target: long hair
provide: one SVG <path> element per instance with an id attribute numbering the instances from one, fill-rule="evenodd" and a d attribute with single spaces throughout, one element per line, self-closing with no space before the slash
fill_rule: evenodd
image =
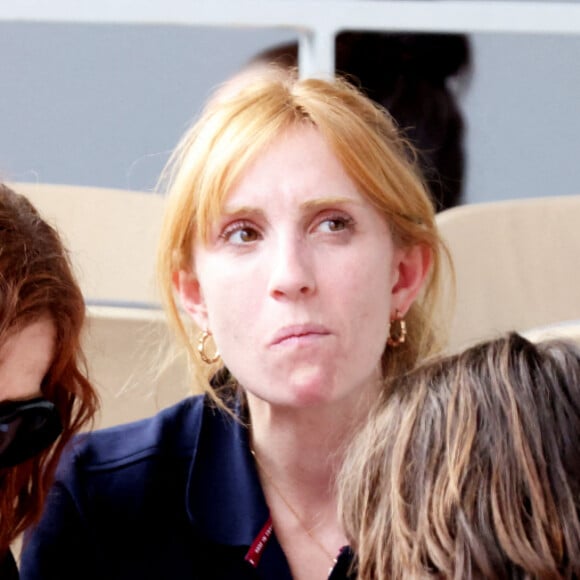
<path id="1" fill-rule="evenodd" d="M 81 334 L 85 317 L 85 307 L 83 297 L 74 276 L 68 255 L 55 229 L 45 222 L 25 197 L 0 184 L 0 346 L 8 337 L 41 318 L 48 317 L 54 325 L 56 332 L 54 357 L 41 386 L 42 395 L 57 406 L 64 431 L 54 444 L 37 456 L 17 466 L 0 469 L 0 554 L 6 551 L 11 541 L 38 519 L 59 458 L 63 449 L 72 436 L 93 418 L 98 406 L 97 395 L 87 378 L 86 366 L 81 347 Z"/>
<path id="2" fill-rule="evenodd" d="M 434 314 L 439 314 L 439 284 L 441 264 L 447 255 L 436 228 L 433 206 L 414 160 L 412 148 L 398 133 L 387 112 L 344 80 L 297 79 L 296 74 L 276 67 L 267 67 L 220 89 L 209 103 L 199 119 L 184 136 L 177 148 L 167 170 L 169 192 L 158 252 L 158 269 L 159 283 L 168 315 L 194 361 L 197 357 L 187 328 L 181 319 L 173 286 L 173 276 L 180 270 L 192 270 L 194 243 L 205 243 L 211 225 L 220 215 L 225 199 L 247 167 L 284 130 L 301 125 L 317 127 L 359 190 L 382 214 L 389 224 L 395 244 L 405 248 L 423 244 L 432 254 L 432 268 L 421 298 L 412 307 L 407 315 L 410 340 L 402 347 L 383 355 L 383 371 L 386 377 L 413 367 L 419 359 L 437 349 Z"/>
<path id="3" fill-rule="evenodd" d="M 534 578 L 548 579 L 580 577 L 580 450 L 580 350 L 576 344 L 556 341 L 534 344 L 514 333 L 473 347 L 463 353 L 430 363 L 395 382 L 386 404 L 362 431 L 349 450 L 339 480 L 342 521 L 359 559 L 359 579 L 378 580 L 409 578 L 489 579 Z"/>

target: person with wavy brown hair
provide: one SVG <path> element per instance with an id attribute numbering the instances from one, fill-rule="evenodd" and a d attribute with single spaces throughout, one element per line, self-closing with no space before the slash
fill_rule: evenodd
<path id="1" fill-rule="evenodd" d="M 346 533 L 358 555 L 358 578 L 362 580 L 394 580 L 402 578 L 489 579 L 519 578 L 566 579 L 580 577 L 580 451 L 580 348 L 575 343 L 555 340 L 535 344 L 515 333 L 474 346 L 463 353 L 436 360 L 393 382 L 385 404 L 357 436 L 347 454 L 339 478 L 340 509 Z"/>
<path id="2" fill-rule="evenodd" d="M 56 230 L 44 221 L 27 198 L 0 184 L 0 575 L 2 579 L 17 577 L 16 567 L 10 551 L 10 544 L 27 528 L 38 520 L 60 456 L 66 444 L 95 414 L 97 407 L 97 396 L 87 377 L 81 346 L 81 333 L 85 317 L 85 306 L 82 294 L 73 274 L 68 255 Z"/>

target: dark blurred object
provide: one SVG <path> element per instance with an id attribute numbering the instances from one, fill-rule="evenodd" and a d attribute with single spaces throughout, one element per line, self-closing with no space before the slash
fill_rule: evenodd
<path id="1" fill-rule="evenodd" d="M 438 211 L 460 204 L 462 200 L 465 157 L 463 142 L 464 132 L 463 118 L 453 93 L 448 86 L 449 79 L 466 75 L 471 63 L 469 42 L 467 36 L 455 34 L 422 34 L 343 32 L 337 36 L 335 69 L 337 73 L 348 76 L 371 98 L 386 108 L 419 152 L 422 169 Z M 255 57 L 252 62 L 276 62 L 290 67 L 297 65 L 298 43 L 290 43 L 266 50 Z"/>

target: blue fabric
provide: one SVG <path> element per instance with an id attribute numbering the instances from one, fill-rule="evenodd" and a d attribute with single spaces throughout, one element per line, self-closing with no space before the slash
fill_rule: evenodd
<path id="1" fill-rule="evenodd" d="M 248 444 L 246 428 L 223 412 L 211 406 L 203 396 L 187 399 L 149 419 L 81 436 L 61 462 L 55 484 L 49 495 L 41 522 L 28 536 L 23 552 L 20 572 L 22 580 L 170 579 L 174 580 L 291 579 L 290 568 L 273 533 L 256 569 L 243 559 L 268 518 L 268 510 Z"/>

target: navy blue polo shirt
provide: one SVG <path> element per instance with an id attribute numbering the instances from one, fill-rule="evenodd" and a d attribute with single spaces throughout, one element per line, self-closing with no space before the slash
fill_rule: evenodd
<path id="1" fill-rule="evenodd" d="M 0 579 L 5 580 L 18 580 L 18 570 L 12 553 L 9 549 L 3 556 L 0 556 Z"/>
<path id="2" fill-rule="evenodd" d="M 63 459 L 39 525 L 28 535 L 22 554 L 21 575 L 22 580 L 78 580 L 129 579 L 142 580 L 167 578 L 173 580 L 291 579 L 288 563 L 273 532 L 265 542 L 259 543 L 270 515 L 248 445 L 247 428 L 209 403 L 205 396 L 187 399 L 149 419 L 80 436 Z M 334 580 L 345 578 L 351 554 L 344 550 L 331 576 Z"/>

